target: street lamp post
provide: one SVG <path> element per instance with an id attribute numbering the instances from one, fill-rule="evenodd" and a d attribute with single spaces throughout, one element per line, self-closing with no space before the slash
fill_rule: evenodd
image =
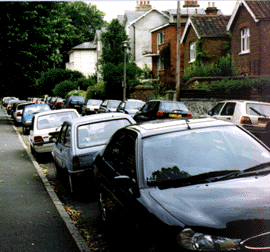
<path id="1" fill-rule="evenodd" d="M 126 53 L 127 45 L 127 41 L 123 41 L 122 44 L 124 51 L 124 70 L 123 77 L 124 75 L 123 84 L 123 101 L 126 101 Z"/>

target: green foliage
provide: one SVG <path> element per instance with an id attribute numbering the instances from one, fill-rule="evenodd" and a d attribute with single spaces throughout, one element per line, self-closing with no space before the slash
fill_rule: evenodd
<path id="1" fill-rule="evenodd" d="M 234 65 L 232 61 L 231 63 L 231 57 L 229 54 L 225 57 L 221 57 L 216 64 L 212 63 L 210 64 L 206 64 L 200 63 L 202 64 L 196 64 L 192 65 L 188 68 L 186 70 L 182 78 L 183 83 L 186 83 L 190 78 L 195 77 L 201 77 L 222 76 L 236 76 L 236 72 L 234 69 Z"/>
<path id="2" fill-rule="evenodd" d="M 78 82 L 70 80 L 65 80 L 56 85 L 54 89 L 53 90 L 53 95 L 59 97 L 65 98 L 68 93 L 73 90 L 78 88 Z"/>
<path id="3" fill-rule="evenodd" d="M 270 86 L 270 76 L 262 76 L 264 77 L 252 78 L 248 78 L 248 77 L 241 79 L 234 79 L 228 78 L 217 81 L 214 81 L 209 84 L 205 83 L 199 85 L 199 88 L 207 91 L 216 90 L 221 90 L 225 92 L 231 92 L 234 90 L 238 90 L 242 88 L 249 88 L 254 87 L 259 89 L 257 90 L 269 90 Z"/>
<path id="4" fill-rule="evenodd" d="M 61 69 L 52 69 L 48 71 L 43 73 L 38 81 L 38 84 L 36 88 L 39 90 L 39 93 L 44 94 L 52 95 L 53 94 L 52 90 L 56 87 L 57 84 L 64 81 L 69 81 L 74 82 L 72 81 L 77 81 L 81 78 L 85 78 L 83 74 L 82 73 L 78 71 L 74 71 L 66 69 L 67 70 Z M 76 89 L 78 85 L 78 83 L 77 82 L 76 85 Z"/>
<path id="5" fill-rule="evenodd" d="M 11 86 L 24 84 L 24 89 L 29 90 L 28 95 L 36 91 L 28 87 L 33 86 L 41 71 L 46 71 L 61 59 L 62 56 L 59 51 L 65 40 L 72 32 L 73 27 L 70 20 L 64 11 L 66 5 L 68 5 L 68 2 L 59 2 L 55 1 L 47 2 L 19 2 L 0 2 L 0 20 L 1 28 L 0 32 L 1 44 L 0 52 L 2 76 L 2 80 L 5 84 L 8 90 L 10 85 Z"/>
<path id="6" fill-rule="evenodd" d="M 89 99 L 101 99 L 101 100 L 105 99 L 106 95 L 105 97 L 105 87 L 104 82 L 101 81 L 96 84 L 88 87 L 87 91 L 86 92 L 86 97 L 84 97 L 88 100 Z"/>

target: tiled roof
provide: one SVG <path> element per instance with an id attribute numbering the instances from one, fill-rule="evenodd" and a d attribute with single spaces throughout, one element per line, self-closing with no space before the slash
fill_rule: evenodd
<path id="1" fill-rule="evenodd" d="M 190 15 L 190 20 L 196 32 L 199 37 L 225 37 L 227 36 L 226 27 L 230 18 L 230 16 L 222 15 Z"/>
<path id="2" fill-rule="evenodd" d="M 267 1 L 245 1 L 246 4 L 250 9 L 253 13 L 255 15 L 256 19 L 266 19 L 270 18 L 270 2 L 269 0 Z"/>

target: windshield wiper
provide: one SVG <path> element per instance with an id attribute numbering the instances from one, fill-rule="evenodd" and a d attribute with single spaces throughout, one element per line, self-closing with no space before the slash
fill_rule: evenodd
<path id="1" fill-rule="evenodd" d="M 270 168 L 270 162 L 264 162 L 266 163 L 262 163 L 258 165 L 248 168 L 242 171 L 246 173 L 247 172 L 251 172 L 260 170 L 266 168 Z"/>
<path id="2" fill-rule="evenodd" d="M 250 109 L 259 115 L 264 117 L 267 118 L 267 116 L 261 113 L 252 107 L 250 107 Z"/>

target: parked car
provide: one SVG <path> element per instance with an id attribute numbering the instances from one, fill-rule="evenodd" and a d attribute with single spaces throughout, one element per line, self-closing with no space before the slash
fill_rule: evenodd
<path id="1" fill-rule="evenodd" d="M 192 116 L 185 104 L 182 102 L 175 101 L 155 100 L 150 100 L 134 115 L 134 119 L 138 122 L 147 121 L 158 119 L 173 118 L 187 118 Z"/>
<path id="2" fill-rule="evenodd" d="M 83 104 L 82 110 L 82 114 L 83 116 L 93 114 L 97 114 L 99 109 L 99 107 L 102 102 L 102 100 L 91 99 L 90 98 L 84 106 Z"/>
<path id="3" fill-rule="evenodd" d="M 23 108 L 27 105 L 34 104 L 33 102 L 25 101 L 21 101 L 23 102 L 16 103 L 13 111 L 12 115 L 11 115 L 14 120 L 15 125 L 17 125 L 21 124 L 21 119 Z"/>
<path id="4" fill-rule="evenodd" d="M 6 107 L 7 113 L 9 115 L 11 115 L 13 112 L 13 108 L 14 108 L 16 103 L 22 102 L 21 100 L 15 99 L 11 99 L 13 100 L 9 100 Z"/>
<path id="5" fill-rule="evenodd" d="M 55 100 L 55 101 L 53 105 L 53 109 L 60 109 L 64 108 L 64 99 L 63 99 L 59 97 Z"/>
<path id="6" fill-rule="evenodd" d="M 226 100 L 220 102 L 212 109 L 207 114 L 217 119 L 228 121 L 232 122 L 238 125 L 240 125 L 247 129 L 253 133 L 270 133 L 270 103 L 254 101 L 244 100 Z"/>
<path id="7" fill-rule="evenodd" d="M 65 120 L 72 119 L 80 116 L 75 109 L 63 109 L 59 110 L 54 110 L 42 112 L 34 115 L 32 123 L 30 130 L 29 139 L 29 143 L 31 151 L 38 161 L 40 154 L 45 153 L 51 152 L 53 148 L 54 143 L 52 139 L 58 135 L 62 125 Z"/>
<path id="8" fill-rule="evenodd" d="M 15 99 L 20 100 L 18 98 L 14 97 L 4 97 L 2 100 L 2 104 L 5 108 L 6 107 L 9 100 L 14 100 Z"/>
<path id="9" fill-rule="evenodd" d="M 146 102 L 140 101 L 142 100 L 129 99 L 125 101 L 122 101 L 118 106 L 116 111 L 119 112 L 125 113 L 131 115 L 133 117 L 145 103 Z"/>
<path id="10" fill-rule="evenodd" d="M 30 130 L 30 128 L 32 124 L 33 116 L 38 113 L 45 111 L 47 111 L 51 110 L 48 104 L 44 103 L 42 104 L 33 104 L 25 106 L 22 113 L 22 118 L 21 120 L 23 132 L 24 135 L 28 135 Z"/>
<path id="11" fill-rule="evenodd" d="M 117 107 L 118 107 L 121 102 L 120 100 L 106 100 L 102 102 L 99 107 L 98 113 L 105 113 L 116 112 Z"/>
<path id="12" fill-rule="evenodd" d="M 54 104 L 56 101 L 58 97 L 52 97 L 48 100 L 48 104 L 52 110 L 54 108 Z"/>
<path id="13" fill-rule="evenodd" d="M 118 246 L 132 244 L 132 248 L 139 244 L 140 248 L 133 251 L 143 251 L 143 247 L 148 251 L 247 251 L 252 248 L 262 251 L 269 248 L 268 242 L 270 225 L 270 218 L 268 209 L 270 189 L 269 185 L 270 173 L 270 149 L 253 135 L 244 129 L 231 123 L 210 118 L 183 120 L 179 119 L 161 120 L 132 125 L 119 130 L 114 134 L 105 148 L 98 153 L 94 161 L 94 173 L 99 186 L 99 199 L 100 215 L 107 229 L 112 229 L 121 240 Z"/>
<path id="14" fill-rule="evenodd" d="M 56 174 L 63 178 L 63 175 L 68 174 L 67 176 L 71 193 L 75 196 L 78 191 L 77 189 L 81 184 L 81 175 L 88 173 L 90 176 L 86 183 L 91 183 L 91 177 L 93 181 L 93 159 L 98 151 L 102 149 L 116 130 L 125 126 L 136 122 L 128 115 L 120 114 L 114 115 L 116 114 L 107 113 L 109 114 L 100 114 L 87 117 L 82 117 L 65 121 L 61 129 L 59 138 L 53 148 L 52 153 L 56 169 Z"/>
<path id="15" fill-rule="evenodd" d="M 76 109 L 79 113 L 82 113 L 82 108 L 85 103 L 85 98 L 81 96 L 70 96 L 67 102 L 67 106 L 68 108 L 72 108 Z"/>

